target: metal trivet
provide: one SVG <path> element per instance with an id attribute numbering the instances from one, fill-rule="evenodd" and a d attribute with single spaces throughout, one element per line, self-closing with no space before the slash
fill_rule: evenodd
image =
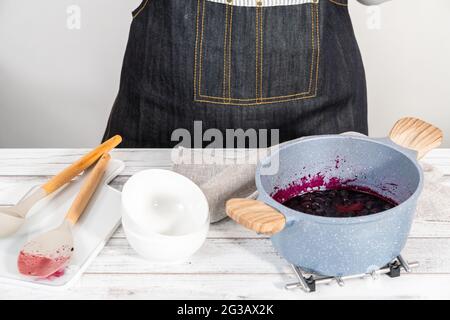
<path id="1" fill-rule="evenodd" d="M 304 271 L 299 267 L 291 265 L 298 279 L 298 283 L 292 283 L 285 286 L 286 289 L 290 290 L 299 288 L 308 293 L 316 291 L 316 286 L 319 284 L 327 284 L 336 281 L 339 286 L 344 286 L 344 281 L 352 279 L 371 277 L 375 279 L 380 275 L 384 274 L 392 278 L 400 277 L 402 268 L 407 273 L 412 272 L 412 269 L 419 266 L 419 262 L 411 262 L 409 263 L 400 256 L 398 256 L 395 260 L 379 270 L 375 270 L 370 273 L 340 277 L 333 277 L 316 275 L 312 275 Z"/>

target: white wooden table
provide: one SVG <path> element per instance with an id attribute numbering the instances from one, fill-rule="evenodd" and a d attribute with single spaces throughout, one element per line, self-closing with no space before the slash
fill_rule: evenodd
<path id="1" fill-rule="evenodd" d="M 200 251 L 187 262 L 180 265 L 158 265 L 142 260 L 129 246 L 120 227 L 112 237 L 104 249 L 73 288 L 63 292 L 50 292 L 0 284 L 0 299 L 198 299 L 286 299 L 353 298 L 450 298 L 450 217 L 445 221 L 429 221 L 415 224 L 403 255 L 409 260 L 421 261 L 420 267 L 412 274 L 404 275 L 397 279 L 382 277 L 376 280 L 370 279 L 348 281 L 344 288 L 335 284 L 320 286 L 318 292 L 309 295 L 299 290 L 286 291 L 284 285 L 296 280 L 289 265 L 273 250 L 269 239 L 245 230 L 231 221 L 225 221 L 212 226 L 207 241 Z M 0 149 L 0 205 L 10 205 L 19 199 L 30 187 L 43 182 L 86 152 L 81 149 Z M 149 168 L 171 168 L 170 153 L 165 150 L 124 150 L 113 151 L 113 157 L 124 160 L 127 169 L 111 183 L 119 190 L 131 174 Z M 434 164 L 450 176 L 450 149 L 440 149 L 433 152 L 425 159 Z"/>

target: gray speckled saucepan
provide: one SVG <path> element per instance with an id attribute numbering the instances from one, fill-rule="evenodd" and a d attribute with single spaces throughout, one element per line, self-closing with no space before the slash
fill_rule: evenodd
<path id="1" fill-rule="evenodd" d="M 256 183 L 259 194 L 258 200 L 232 199 L 227 202 L 227 214 L 233 219 L 256 232 L 272 235 L 272 242 L 277 251 L 289 262 L 307 271 L 328 276 L 344 276 L 370 272 L 384 266 L 400 255 L 405 245 L 413 220 L 418 199 L 423 187 L 423 174 L 417 159 L 438 145 L 442 142 L 442 132 L 428 123 L 412 118 L 406 118 L 397 122 L 389 138 L 375 139 L 363 136 L 330 135 L 309 137 L 287 144 L 260 162 L 256 174 Z M 374 215 L 349 218 L 333 218 L 311 215 L 287 208 L 281 203 L 302 193 L 337 186 L 366 188 L 400 204 L 394 208 Z M 276 167 L 275 173 L 268 169 Z"/>

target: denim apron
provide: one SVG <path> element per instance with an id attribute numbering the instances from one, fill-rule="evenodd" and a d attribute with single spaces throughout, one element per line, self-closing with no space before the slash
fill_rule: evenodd
<path id="1" fill-rule="evenodd" d="M 140 147 L 159 148 L 172 147 L 179 142 L 170 140 L 174 130 L 181 128 L 194 132 L 194 121 L 201 121 L 203 130 L 214 128 L 223 132 L 227 129 L 278 129 L 281 142 L 307 135 L 339 133 L 346 131 L 355 131 L 367 134 L 367 101 L 364 68 L 349 14 L 346 0 L 145 0 L 135 11 L 124 61 L 119 92 L 112 110 L 104 139 L 119 133 L 125 139 L 121 147 Z"/>

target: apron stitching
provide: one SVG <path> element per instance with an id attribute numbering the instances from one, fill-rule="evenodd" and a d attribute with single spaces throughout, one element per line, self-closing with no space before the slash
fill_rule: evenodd
<path id="1" fill-rule="evenodd" d="M 198 102 L 208 103 L 221 105 L 225 104 L 226 105 L 248 106 L 263 105 L 281 103 L 294 101 L 307 99 L 316 97 L 318 95 L 314 94 L 312 95 L 311 95 L 300 97 L 290 99 L 286 99 L 273 101 L 266 101 L 266 100 L 258 102 L 247 102 L 249 103 L 239 102 L 235 103 L 234 101 L 223 103 L 225 102 L 207 100 L 199 99 L 195 100 Z"/>
<path id="2" fill-rule="evenodd" d="M 312 93 L 308 91 L 306 92 L 284 96 L 266 97 L 260 99 L 263 100 L 273 100 L 283 98 L 281 99 L 288 98 L 309 94 Z M 231 98 L 231 100 L 240 101 L 252 101 L 256 99 L 254 98 L 245 98 L 247 99 L 239 98 Z M 223 100 L 223 97 L 217 97 L 205 95 L 201 95 L 202 98 L 207 98 L 219 100 Z"/>
<path id="3" fill-rule="evenodd" d="M 229 6 L 230 5 L 226 4 L 226 10 L 225 25 L 224 44 L 224 55 L 223 64 L 224 62 L 223 71 L 223 96 L 224 100 L 226 96 L 226 88 L 227 68 L 227 52 L 228 54 L 227 47 L 228 27 L 228 18 Z"/>
<path id="4" fill-rule="evenodd" d="M 230 11 L 230 16 L 231 14 L 230 21 L 229 40 L 229 45 L 228 52 L 229 50 L 228 57 L 229 61 L 228 68 L 228 85 L 229 101 L 231 101 L 231 75 L 232 55 L 232 36 L 233 16 L 233 6 L 231 6 Z"/>
<path id="5" fill-rule="evenodd" d="M 348 5 L 348 3 L 342 3 L 335 0 L 328 0 L 331 2 L 337 5 L 343 6 L 347 7 Z"/>
<path id="6" fill-rule="evenodd" d="M 199 26 L 200 6 L 200 0 L 198 0 L 197 12 L 196 23 L 196 41 L 195 45 L 194 62 L 194 82 L 193 80 L 194 86 L 194 100 L 196 100 L 197 92 L 197 68 L 198 52 L 198 48 L 199 30 Z"/>
<path id="7" fill-rule="evenodd" d="M 313 84 L 314 66 L 316 51 L 315 40 L 316 42 L 315 34 L 316 30 L 315 29 L 316 24 L 315 23 L 315 7 L 316 6 L 312 5 L 311 18 L 311 26 L 312 24 L 311 30 L 312 30 L 311 34 L 313 54 L 312 61 L 310 68 L 310 74 L 309 91 L 307 92 L 311 93 L 312 91 Z"/>
<path id="8" fill-rule="evenodd" d="M 319 12 L 319 5 L 315 5 L 316 21 L 316 30 L 315 30 L 317 38 L 317 55 L 316 60 L 317 58 L 316 65 L 316 80 L 315 91 L 314 95 L 317 96 L 318 89 L 319 83 L 319 77 L 320 57 L 321 52 L 320 37 L 320 26 L 319 21 L 320 17 Z"/>
<path id="9" fill-rule="evenodd" d="M 262 6 L 265 7 L 288 6 L 293 5 L 300 5 L 314 2 L 319 0 L 265 0 L 265 5 Z M 236 0 L 232 1 L 234 2 L 233 6 L 242 7 L 258 7 L 257 2 L 258 4 L 259 0 Z M 207 0 L 207 1 L 216 3 L 223 4 L 229 3 L 230 0 Z"/>
<path id="10" fill-rule="evenodd" d="M 258 12 L 259 8 L 257 7 L 256 6 L 255 17 L 255 98 L 257 103 L 258 101 L 258 84 L 259 86 L 258 77 L 258 73 L 259 63 L 258 59 L 259 56 L 258 52 L 259 24 L 259 17 Z"/>
<path id="11" fill-rule="evenodd" d="M 248 106 L 252 105 L 269 104 L 301 100 L 315 97 L 317 94 L 319 70 L 320 45 L 319 42 L 316 50 L 314 45 L 313 52 L 313 58 L 310 65 L 314 66 L 314 60 L 316 60 L 316 80 L 315 93 L 313 96 L 311 91 L 288 95 L 255 99 L 251 98 L 246 99 L 229 97 L 227 103 L 200 99 L 203 98 L 218 100 L 224 100 L 224 97 L 215 97 L 201 94 L 201 84 L 203 57 L 204 19 L 205 21 L 205 4 L 206 0 L 203 0 L 203 4 L 202 23 L 200 35 L 200 45 L 199 70 L 198 88 L 199 100 L 195 95 L 195 101 L 216 104 L 248 105 Z M 311 3 L 312 8 L 316 13 L 316 26 L 314 31 L 313 29 L 313 36 L 315 32 L 319 35 L 319 24 L 318 3 Z M 314 25 L 314 14 L 312 17 L 312 25 Z M 239 102 L 233 104 L 234 100 Z M 321 40 L 317 37 L 317 42 Z M 198 16 L 200 11 L 198 7 Z M 200 7 L 200 0 L 198 4 Z M 292 98 L 293 99 L 287 99 L 285 98 Z M 243 103 L 241 102 L 248 102 L 249 103 Z M 199 24 L 197 23 L 197 28 Z M 195 69 L 197 70 L 197 65 Z"/>
<path id="12" fill-rule="evenodd" d="M 264 21 L 263 20 L 263 9 L 261 6 L 260 11 L 260 80 L 259 78 L 260 84 L 260 99 L 264 98 L 263 97 L 263 51 L 264 34 L 263 31 L 264 30 L 263 25 Z"/>
<path id="13" fill-rule="evenodd" d="M 200 44 L 200 66 L 199 75 L 198 92 L 200 97 L 202 96 L 201 93 L 201 86 L 203 63 L 203 42 L 204 30 L 205 10 L 205 1 L 207 0 L 203 0 L 203 5 L 202 12 L 203 10 L 202 17 L 201 37 Z"/>
<path id="14" fill-rule="evenodd" d="M 144 4 L 142 6 L 133 16 L 133 18 L 136 18 L 146 7 L 150 0 L 146 0 Z"/>
<path id="15" fill-rule="evenodd" d="M 262 98 L 262 92 L 263 92 L 262 88 L 263 66 L 263 23 L 262 18 L 263 20 L 262 11 L 262 2 L 258 2 L 256 9 L 256 28 L 255 26 L 256 34 L 255 40 L 256 44 L 255 56 L 256 66 L 256 73 L 255 80 L 256 94 L 255 92 L 256 100 L 257 104 Z"/>

